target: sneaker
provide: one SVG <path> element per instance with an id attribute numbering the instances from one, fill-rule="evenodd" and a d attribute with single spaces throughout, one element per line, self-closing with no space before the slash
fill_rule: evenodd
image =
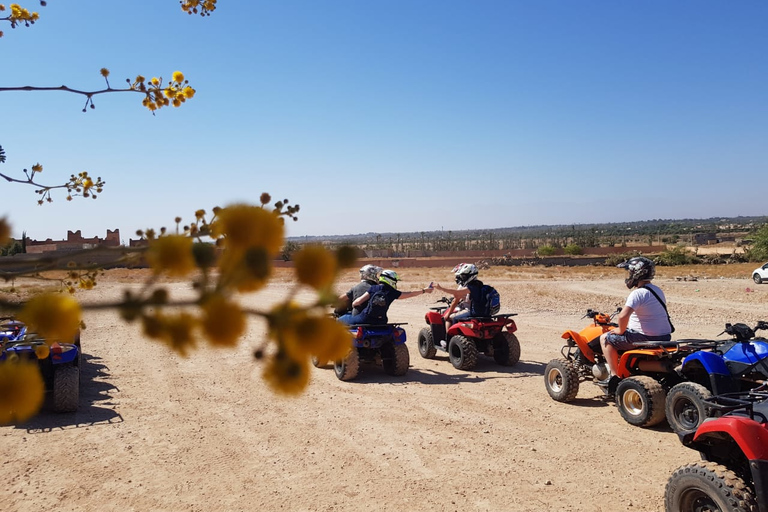
<path id="1" fill-rule="evenodd" d="M 606 389 L 608 395 L 614 395 L 621 378 L 615 375 L 603 380 L 597 381 L 597 384 L 602 388 Z"/>
<path id="2" fill-rule="evenodd" d="M 447 344 L 446 340 L 441 340 L 440 342 L 440 346 L 443 348 L 447 348 Z"/>

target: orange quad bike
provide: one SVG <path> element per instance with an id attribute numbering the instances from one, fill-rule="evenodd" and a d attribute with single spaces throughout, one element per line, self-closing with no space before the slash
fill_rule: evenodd
<path id="1" fill-rule="evenodd" d="M 620 379 L 614 391 L 606 381 L 609 374 L 599 341 L 601 335 L 617 326 L 612 320 L 614 316 L 588 310 L 584 318 L 590 317 L 594 322 L 578 332 L 569 329 L 561 336 L 568 341 L 561 351 L 563 358 L 550 360 L 545 370 L 545 385 L 550 396 L 556 401 L 569 402 L 575 399 L 581 382 L 590 380 L 600 387 L 605 395 L 615 395 L 616 405 L 622 417 L 630 424 L 643 427 L 651 427 L 665 420 L 666 393 L 673 386 L 685 380 L 676 370 L 687 355 L 710 346 L 698 340 L 687 340 L 664 342 L 649 342 L 637 345 L 633 349 L 620 353 L 617 375 Z"/>

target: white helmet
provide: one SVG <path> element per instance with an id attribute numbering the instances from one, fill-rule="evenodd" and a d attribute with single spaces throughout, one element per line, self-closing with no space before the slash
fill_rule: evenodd
<path id="1" fill-rule="evenodd" d="M 399 281 L 399 276 L 395 271 L 389 270 L 384 270 L 379 277 L 379 282 L 387 284 L 396 289 L 397 287 L 397 281 Z"/>
<path id="2" fill-rule="evenodd" d="M 360 268 L 359 273 L 360 271 L 361 280 L 376 282 L 378 279 L 378 275 L 382 270 L 382 268 L 371 264 L 367 264 Z"/>
<path id="3" fill-rule="evenodd" d="M 478 271 L 477 267 L 473 264 L 469 263 L 461 263 L 455 266 L 453 270 L 455 277 L 456 283 L 462 286 L 466 286 L 470 282 L 474 280 L 478 277 Z"/>

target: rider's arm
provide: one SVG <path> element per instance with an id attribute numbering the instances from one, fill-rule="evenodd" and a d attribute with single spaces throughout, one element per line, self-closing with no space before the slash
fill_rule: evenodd
<path id="1" fill-rule="evenodd" d="M 352 305 L 354 308 L 358 308 L 358 307 L 366 302 L 367 302 L 370 297 L 370 296 L 369 292 L 365 292 L 365 293 L 353 301 Z"/>
<path id="2" fill-rule="evenodd" d="M 630 307 L 625 305 L 622 309 L 617 318 L 618 327 L 612 330 L 613 333 L 621 335 L 625 332 L 631 315 L 634 311 L 634 309 Z"/>
<path id="3" fill-rule="evenodd" d="M 423 288 L 419 290 L 408 292 L 402 292 L 398 298 L 399 299 L 405 299 L 421 295 L 425 293 L 432 293 L 432 288 L 427 287 L 429 288 Z"/>

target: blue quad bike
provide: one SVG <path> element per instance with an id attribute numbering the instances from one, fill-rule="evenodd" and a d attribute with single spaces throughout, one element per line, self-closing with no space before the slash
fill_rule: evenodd
<path id="1" fill-rule="evenodd" d="M 395 376 L 401 376 L 407 373 L 410 361 L 409 352 L 406 344 L 406 331 L 400 327 L 404 323 L 390 323 L 383 325 L 350 325 L 349 329 L 352 339 L 352 348 L 345 358 L 334 362 L 334 370 L 337 378 L 343 381 L 350 381 L 357 377 L 362 363 L 381 365 L 385 373 Z"/>
<path id="2" fill-rule="evenodd" d="M 1 318 L 0 323 L 0 362 L 10 359 L 37 360 L 46 389 L 52 397 L 51 404 L 54 411 L 59 412 L 73 412 L 77 410 L 79 402 L 80 369 L 81 363 L 80 337 L 79 332 L 72 343 L 52 343 L 47 357 L 43 359 L 38 358 L 35 348 L 47 343 L 34 334 L 28 332 L 26 325 L 11 318 Z"/>
<path id="3" fill-rule="evenodd" d="M 679 432 L 696 430 L 709 415 L 707 400 L 713 396 L 746 391 L 756 388 L 768 380 L 768 339 L 756 336 L 755 331 L 768 329 L 768 322 L 759 321 L 754 328 L 742 323 L 726 324 L 725 329 L 721 334 L 728 334 L 732 338 L 727 340 L 702 340 L 698 342 L 702 349 L 685 357 L 677 371 L 685 380 L 672 387 L 667 394 L 666 407 L 666 418 L 673 431 Z"/>

